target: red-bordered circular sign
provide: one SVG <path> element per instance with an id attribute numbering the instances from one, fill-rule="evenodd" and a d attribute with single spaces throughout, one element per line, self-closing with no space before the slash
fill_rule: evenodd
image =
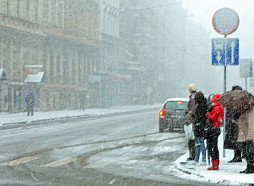
<path id="1" fill-rule="evenodd" d="M 238 15 L 233 9 L 227 8 L 222 8 L 218 10 L 217 10 L 213 16 L 212 22 L 213 26 L 214 29 L 219 33 L 223 35 L 228 35 L 234 32 L 235 32 L 239 25 L 239 19 Z"/>

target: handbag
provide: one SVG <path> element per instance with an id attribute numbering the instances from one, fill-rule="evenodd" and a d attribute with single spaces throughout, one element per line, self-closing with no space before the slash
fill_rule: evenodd
<path id="1" fill-rule="evenodd" d="M 188 124 L 190 125 L 185 125 L 184 128 L 186 136 L 186 138 L 189 140 L 194 140 L 195 138 L 194 132 L 193 131 L 192 124 Z"/>

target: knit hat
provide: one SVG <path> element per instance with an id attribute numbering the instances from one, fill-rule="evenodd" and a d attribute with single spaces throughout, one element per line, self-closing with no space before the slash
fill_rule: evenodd
<path id="1" fill-rule="evenodd" d="M 197 91 L 197 86 L 194 84 L 189 84 L 189 90 L 193 91 Z"/>
<path id="2" fill-rule="evenodd" d="M 233 85 L 232 88 L 232 90 L 242 90 L 242 87 L 238 85 Z"/>

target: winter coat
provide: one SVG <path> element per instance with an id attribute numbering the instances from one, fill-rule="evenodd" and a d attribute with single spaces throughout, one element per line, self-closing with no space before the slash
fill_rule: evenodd
<path id="1" fill-rule="evenodd" d="M 254 139 L 254 112 L 253 108 L 252 108 L 244 111 L 239 118 L 238 122 L 239 126 L 238 140 L 237 140 L 238 142 L 253 141 Z"/>
<path id="2" fill-rule="evenodd" d="M 35 99 L 33 93 L 29 93 L 26 98 L 26 101 L 27 107 L 33 107 L 35 102 Z"/>
<path id="3" fill-rule="evenodd" d="M 208 114 L 207 115 L 208 121 L 212 123 L 212 128 L 219 128 L 223 120 L 224 115 L 224 111 L 223 108 L 220 103 L 217 102 L 217 100 L 220 96 L 220 94 L 215 94 L 214 96 L 213 94 L 212 100 L 212 104 L 211 111 L 206 113 Z"/>
<path id="4" fill-rule="evenodd" d="M 194 122 L 193 118 L 191 114 L 194 114 L 196 108 L 195 97 L 196 92 L 194 92 L 190 94 L 188 104 L 188 110 L 187 119 L 187 123 L 189 123 L 189 124 Z M 190 114 L 188 113 L 191 112 Z"/>
<path id="5" fill-rule="evenodd" d="M 204 130 L 207 120 L 206 114 L 207 110 L 207 107 L 205 99 L 204 102 L 201 103 L 197 105 L 194 115 L 193 113 L 192 115 L 194 119 L 194 133 L 195 137 L 205 137 Z"/>
<path id="6" fill-rule="evenodd" d="M 225 133 L 224 148 L 227 149 L 236 149 L 237 147 L 237 141 L 239 128 L 238 123 L 238 119 L 237 117 L 240 113 L 240 111 L 236 109 L 231 108 L 227 108 L 226 111 L 226 120 Z"/>

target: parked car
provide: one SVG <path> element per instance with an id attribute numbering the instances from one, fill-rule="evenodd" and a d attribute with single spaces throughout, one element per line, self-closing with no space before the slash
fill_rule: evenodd
<path id="1" fill-rule="evenodd" d="M 177 130 L 184 131 L 184 125 L 186 121 L 186 120 L 188 105 L 189 98 L 169 98 L 164 104 L 159 113 L 159 132 L 163 132 L 168 129 L 168 131 L 172 131 Z"/>

